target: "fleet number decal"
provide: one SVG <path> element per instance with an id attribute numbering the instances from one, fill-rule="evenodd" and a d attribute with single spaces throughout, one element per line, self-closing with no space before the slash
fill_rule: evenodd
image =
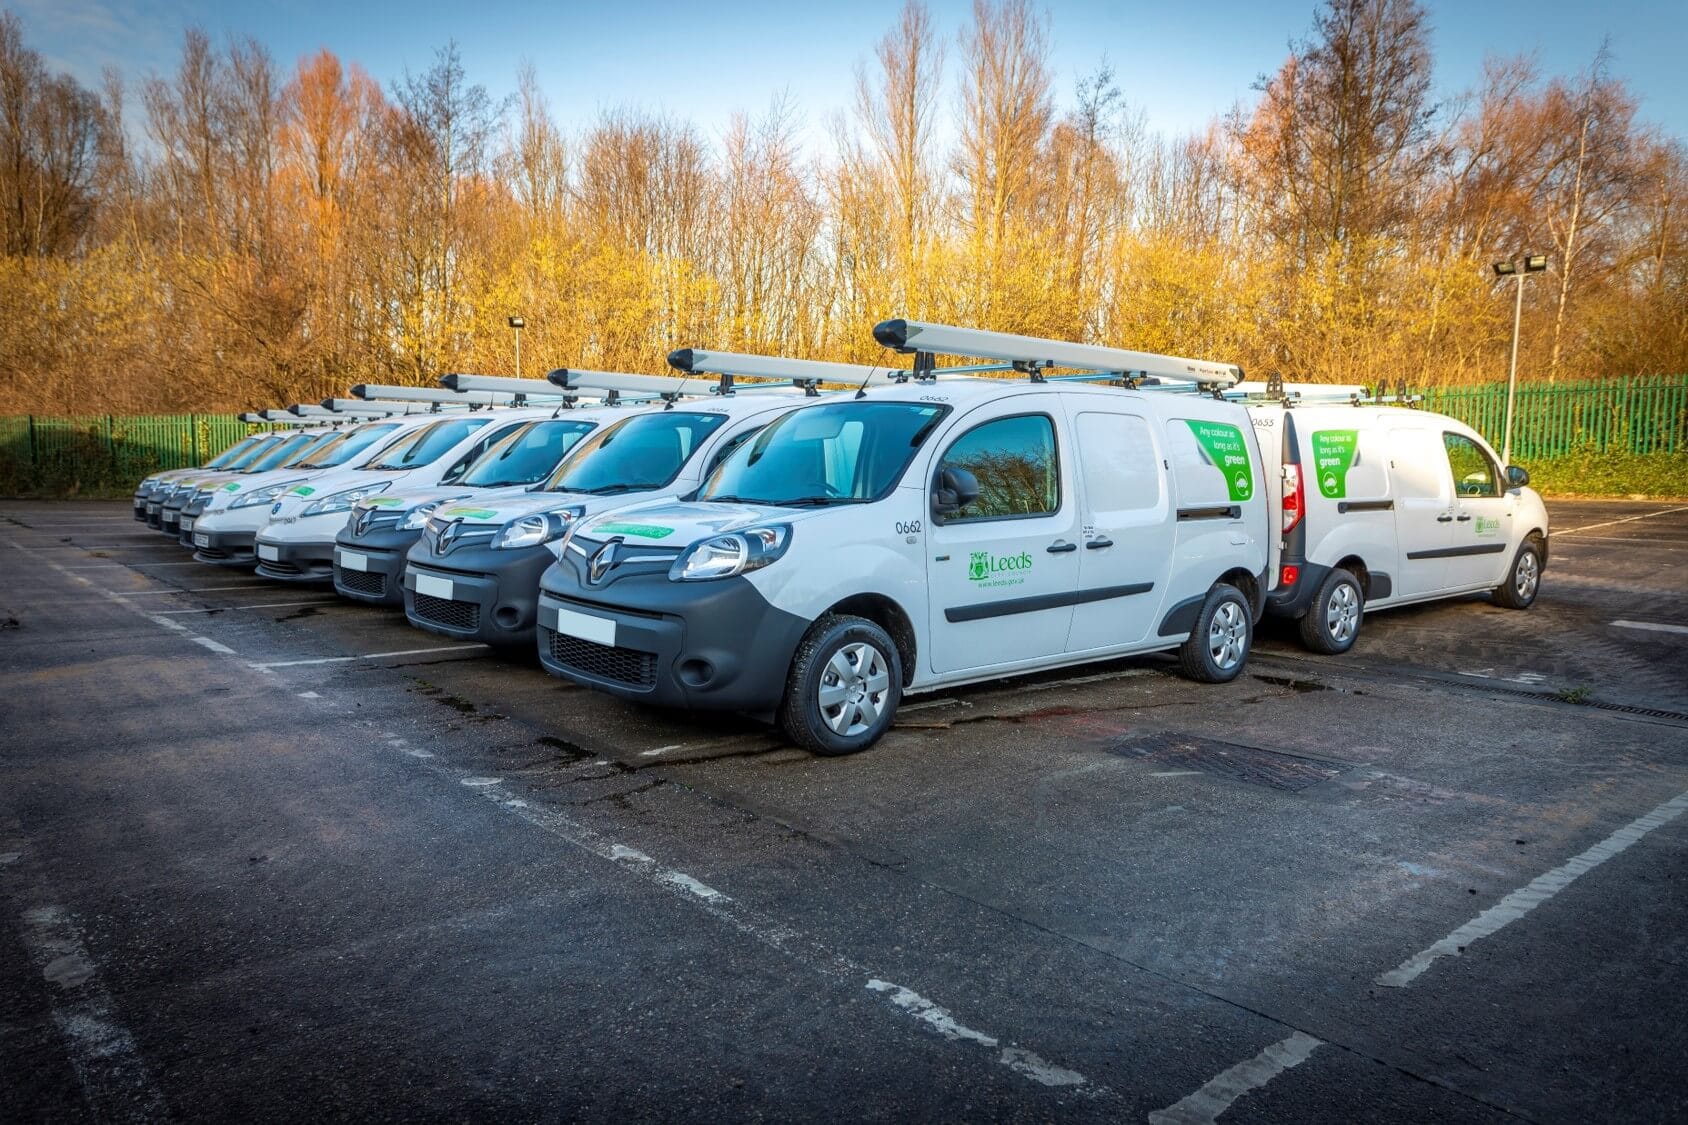
<path id="1" fill-rule="evenodd" d="M 894 523 L 895 533 L 901 535 L 919 534 L 923 532 L 923 521 L 915 520 L 913 521 L 898 521 Z"/>
<path id="2" fill-rule="evenodd" d="M 1034 566 L 1034 559 L 1028 552 L 1022 552 L 1016 555 L 996 555 L 987 550 L 971 551 L 969 565 L 968 578 L 981 588 L 1012 586 L 1025 583 L 1025 574 Z"/>
<path id="3" fill-rule="evenodd" d="M 1357 448 L 1358 430 L 1328 430 L 1312 432 L 1311 439 L 1319 490 L 1322 496 L 1332 499 L 1341 499 L 1346 497 L 1346 476 L 1354 461 Z"/>
<path id="4" fill-rule="evenodd" d="M 1246 501 L 1252 497 L 1253 489 L 1252 469 L 1243 435 L 1238 427 L 1228 424 L 1187 419 L 1186 422 L 1198 442 L 1225 477 L 1229 498 L 1233 502 Z"/>

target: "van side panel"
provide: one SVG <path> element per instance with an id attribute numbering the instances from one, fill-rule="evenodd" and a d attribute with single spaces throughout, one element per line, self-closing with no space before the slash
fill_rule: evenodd
<path id="1" fill-rule="evenodd" d="M 1266 580 L 1269 555 L 1266 494 L 1259 443 L 1248 415 L 1229 404 L 1183 399 L 1162 405 L 1164 447 L 1170 472 L 1176 527 L 1172 566 L 1159 634 L 1162 638 L 1188 633 L 1207 591 L 1227 572 L 1243 568 L 1250 578 L 1242 584 L 1258 612 Z"/>
<path id="2" fill-rule="evenodd" d="M 1387 600 L 1393 593 L 1395 562 L 1399 553 L 1390 449 L 1377 411 L 1349 408 L 1340 411 L 1320 410 L 1297 418 L 1296 437 L 1303 468 L 1306 509 L 1304 559 L 1324 572 L 1345 561 L 1356 568 L 1368 603 Z"/>

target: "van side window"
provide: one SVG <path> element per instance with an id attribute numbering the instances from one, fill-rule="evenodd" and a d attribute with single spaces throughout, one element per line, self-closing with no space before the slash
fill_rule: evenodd
<path id="1" fill-rule="evenodd" d="M 707 479 L 717 466 L 747 441 L 760 432 L 762 427 L 758 426 L 747 430 L 724 441 L 712 456 L 703 474 L 703 479 Z"/>
<path id="2" fill-rule="evenodd" d="M 1463 497 L 1498 497 L 1500 493 L 1498 473 L 1492 462 L 1476 443 L 1466 436 L 1451 432 L 1444 432 L 1443 439 L 1457 494 Z"/>
<path id="3" fill-rule="evenodd" d="M 1076 425 L 1079 456 L 1088 508 L 1095 513 L 1107 513 L 1153 509 L 1160 505 L 1162 489 L 1160 460 L 1147 422 L 1140 416 L 1086 411 L 1078 415 Z"/>
<path id="4" fill-rule="evenodd" d="M 974 474 L 981 491 L 976 501 L 946 518 L 945 522 L 1022 517 L 1053 512 L 1060 508 L 1059 478 L 1053 422 L 1047 415 L 1023 415 L 989 421 L 964 434 L 947 449 L 938 468 L 959 468 Z"/>

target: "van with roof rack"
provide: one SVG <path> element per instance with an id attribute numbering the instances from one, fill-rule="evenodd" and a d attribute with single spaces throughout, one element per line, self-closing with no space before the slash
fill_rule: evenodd
<path id="1" fill-rule="evenodd" d="M 540 575 L 555 562 L 559 542 L 574 521 L 616 510 L 644 499 L 692 492 L 718 462 L 778 415 L 805 401 L 813 383 L 762 384 L 755 393 L 737 394 L 727 376 L 701 378 L 690 372 L 677 378 L 559 369 L 548 376 L 554 386 L 573 392 L 582 389 L 661 398 L 662 406 L 636 410 L 591 432 L 543 481 L 520 494 L 468 499 L 435 507 L 426 516 L 421 536 L 410 549 L 403 575 L 403 594 L 408 622 L 424 631 L 506 647 L 531 646 L 535 632 Z M 641 529 L 631 525 L 623 533 L 638 538 Z"/>
<path id="2" fill-rule="evenodd" d="M 1354 394 L 1341 406 L 1315 391 L 1305 395 L 1281 394 L 1249 408 L 1265 461 L 1265 475 L 1281 518 L 1282 551 L 1266 611 L 1296 622 L 1303 644 L 1317 653 L 1340 654 L 1355 645 L 1365 613 L 1437 599 L 1487 592 L 1500 606 L 1522 609 L 1534 604 L 1548 557 L 1549 526 L 1546 508 L 1522 466 L 1504 465 L 1483 437 L 1456 418 L 1404 407 L 1411 398 Z"/>
<path id="3" fill-rule="evenodd" d="M 1139 653 L 1175 650 L 1184 673 L 1200 681 L 1228 682 L 1245 667 L 1275 553 L 1256 437 L 1245 407 L 1218 396 L 1242 375 L 1231 365 L 908 321 L 888 321 L 874 329 L 881 344 L 914 356 L 913 370 L 870 372 L 854 393 L 805 402 L 777 417 L 708 472 L 694 493 L 572 520 L 540 585 L 538 647 L 541 664 L 557 675 L 629 699 L 669 706 L 739 711 L 774 720 L 794 743 L 827 755 L 863 750 L 887 731 L 904 694 Z M 937 370 L 938 353 L 988 361 Z M 1050 376 L 1052 367 L 1072 368 L 1077 377 Z M 992 372 L 1025 378 L 974 378 Z"/>
<path id="4" fill-rule="evenodd" d="M 408 552 L 419 539 L 428 516 L 443 505 L 462 502 L 488 509 L 531 499 L 530 490 L 544 480 L 576 445 L 598 428 L 629 416 L 628 409 L 617 406 L 574 408 L 535 408 L 504 411 L 497 429 L 486 434 L 486 448 L 432 485 L 416 486 L 366 497 L 355 505 L 335 540 L 333 577 L 337 594 L 352 600 L 398 608 L 404 605 L 404 575 Z"/>

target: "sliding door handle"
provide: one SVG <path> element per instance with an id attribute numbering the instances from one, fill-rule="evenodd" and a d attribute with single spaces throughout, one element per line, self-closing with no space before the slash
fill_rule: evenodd
<path id="1" fill-rule="evenodd" d="M 1046 548 L 1047 553 L 1067 553 L 1076 551 L 1078 549 L 1076 544 L 1070 542 L 1058 540 Z"/>
<path id="2" fill-rule="evenodd" d="M 1113 546 L 1113 540 L 1103 537 L 1088 539 L 1085 544 L 1086 549 L 1103 549 Z"/>

